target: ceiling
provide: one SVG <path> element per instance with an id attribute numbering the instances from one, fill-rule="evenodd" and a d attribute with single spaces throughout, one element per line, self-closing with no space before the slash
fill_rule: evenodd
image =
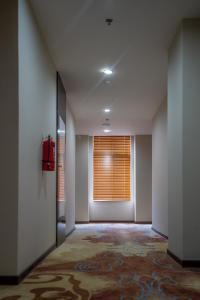
<path id="1" fill-rule="evenodd" d="M 191 18 L 200 16 L 200 0 L 194 0 L 60 0 L 31 0 L 32 5 L 55 65 L 62 77 L 76 122 L 76 134 L 103 134 L 102 124 L 107 116 L 110 120 L 112 134 L 146 134 L 151 133 L 152 125 L 152 119 L 161 102 L 167 96 L 167 51 L 182 18 Z M 113 68 L 113 76 L 103 76 L 101 69 L 105 67 Z M 114 18 L 111 27 L 105 23 L 105 18 Z M 111 107 L 111 113 L 107 115 L 102 111 L 106 107 Z"/>

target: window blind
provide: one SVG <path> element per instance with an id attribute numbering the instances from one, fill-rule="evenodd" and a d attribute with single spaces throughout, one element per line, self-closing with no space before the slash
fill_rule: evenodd
<path id="1" fill-rule="evenodd" d="M 131 195 L 130 178 L 131 149 L 131 140 L 130 136 L 94 136 L 93 153 L 93 199 L 96 201 L 100 200 L 109 201 L 130 200 Z"/>
<path id="2" fill-rule="evenodd" d="M 58 179 L 58 185 L 57 196 L 59 201 L 64 201 L 65 199 L 65 190 L 64 192 L 65 187 L 64 178 L 65 178 L 64 173 L 64 160 L 65 142 L 65 137 L 64 137 L 60 135 L 58 137 L 58 153 L 57 151 L 58 159 L 58 176 L 57 181 Z"/>

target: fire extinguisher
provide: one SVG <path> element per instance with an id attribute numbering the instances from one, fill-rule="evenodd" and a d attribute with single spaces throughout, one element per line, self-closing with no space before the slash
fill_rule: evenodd
<path id="1" fill-rule="evenodd" d="M 48 138 L 43 141 L 42 146 L 42 170 L 45 171 L 54 171 L 55 169 L 55 143 L 49 134 Z"/>

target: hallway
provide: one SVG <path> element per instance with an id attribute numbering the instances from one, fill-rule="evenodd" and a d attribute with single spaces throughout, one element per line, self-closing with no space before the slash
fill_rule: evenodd
<path id="1" fill-rule="evenodd" d="M 94 300 L 123 300 L 158 299 L 173 300 L 177 299 L 186 300 L 190 299 L 195 300 L 200 299 L 200 273 L 198 269 L 192 270 L 188 269 L 184 269 L 169 257 L 166 253 L 167 243 L 165 239 L 152 231 L 150 225 L 122 224 L 89 224 L 85 225 L 77 225 L 73 234 L 68 237 L 63 245 L 58 248 L 47 257 L 19 286 L 0 286 L 0 300 L 50 299 L 85 300 L 89 299 Z"/>

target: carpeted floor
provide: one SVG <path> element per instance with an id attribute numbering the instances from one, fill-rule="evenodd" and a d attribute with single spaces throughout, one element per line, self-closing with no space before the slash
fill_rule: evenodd
<path id="1" fill-rule="evenodd" d="M 0 299 L 8 299 L 12 300 L 23 299 L 34 299 L 43 300 L 47 299 L 56 300 L 82 300 L 134 300 L 160 299 L 169 300 L 200 300 L 200 270 L 183 269 L 166 254 L 167 243 L 165 239 L 152 232 L 149 225 L 113 224 L 91 224 L 87 225 L 78 225 L 76 230 L 66 241 L 62 246 L 57 249 L 50 255 L 18 286 L 0 286 Z"/>

